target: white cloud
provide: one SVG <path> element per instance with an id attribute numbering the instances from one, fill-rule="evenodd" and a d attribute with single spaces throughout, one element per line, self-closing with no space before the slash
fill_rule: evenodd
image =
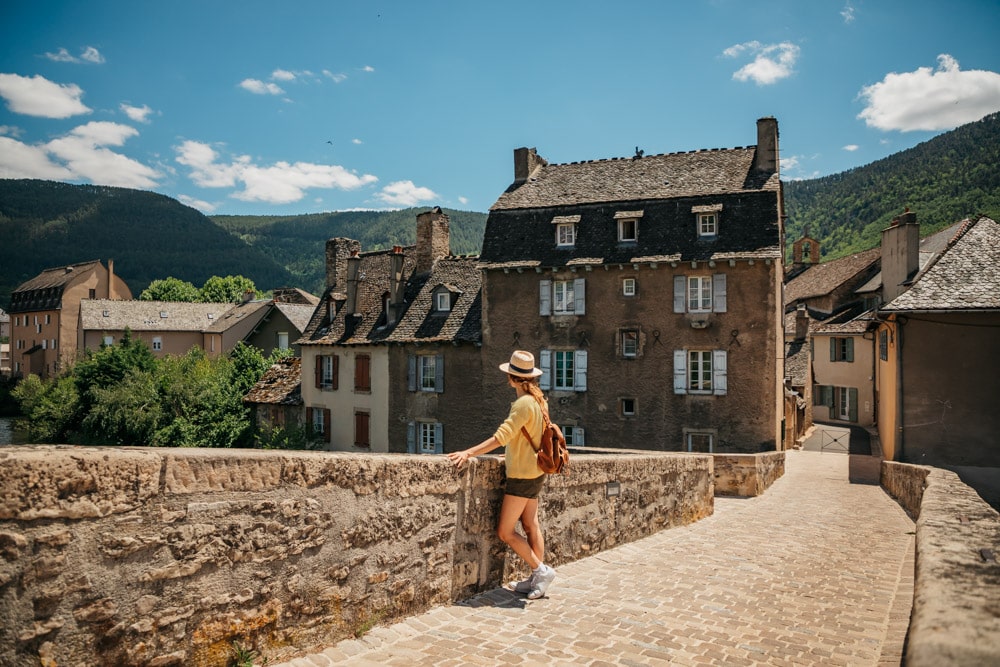
<path id="1" fill-rule="evenodd" d="M 353 190 L 378 181 L 375 176 L 367 174 L 359 176 L 338 165 L 327 165 L 299 162 L 293 164 L 281 161 L 269 166 L 254 165 L 249 156 L 238 156 L 228 163 L 220 163 L 218 153 L 210 146 L 201 142 L 185 141 L 177 150 L 178 154 L 177 161 L 191 168 L 190 178 L 200 187 L 232 187 L 242 183 L 243 189 L 233 194 L 234 198 L 246 201 L 260 201 L 272 203 L 289 203 L 299 201 L 305 197 L 305 190 L 313 188 Z"/>
<path id="2" fill-rule="evenodd" d="M 340 73 L 335 73 L 329 70 L 322 70 L 323 75 L 335 82 L 339 84 L 348 78 L 346 74 Z"/>
<path id="3" fill-rule="evenodd" d="M 354 138 L 353 140 L 352 138 L 352 143 L 356 145 L 360 145 L 364 142 L 358 138 Z"/>
<path id="4" fill-rule="evenodd" d="M 264 95 L 282 95 L 285 91 L 279 86 L 272 82 L 266 82 L 256 79 L 248 78 L 241 82 L 239 86 L 255 94 Z"/>
<path id="5" fill-rule="evenodd" d="M 850 144 L 843 146 L 843 150 L 850 152 L 858 151 L 859 147 L 860 146 L 853 144 Z"/>
<path id="6" fill-rule="evenodd" d="M 959 63 L 949 54 L 938 55 L 938 66 L 936 70 L 922 66 L 913 72 L 888 73 L 882 81 L 863 88 L 859 95 L 866 100 L 866 107 L 858 116 L 870 127 L 885 130 L 913 131 L 918 130 L 928 131 L 949 130 L 966 123 L 975 121 L 1000 108 L 1000 74 L 983 70 L 960 70 Z"/>
<path id="7" fill-rule="evenodd" d="M 121 109 L 132 121 L 142 123 L 149 123 L 149 116 L 152 112 L 152 110 L 147 104 L 140 107 L 132 106 L 125 103 L 120 104 Z"/>
<path id="8" fill-rule="evenodd" d="M 186 205 L 199 210 L 204 213 L 212 213 L 216 210 L 217 205 L 182 194 L 183 195 L 178 195 L 177 199 Z"/>
<path id="9" fill-rule="evenodd" d="M 297 75 L 293 72 L 281 69 L 275 69 L 272 73 L 271 77 L 273 80 L 290 81 L 295 80 Z"/>
<path id="10" fill-rule="evenodd" d="M 853 22 L 855 19 L 855 7 L 849 2 L 847 2 L 841 12 L 844 22 L 848 24 Z"/>
<path id="11" fill-rule="evenodd" d="M 467 204 L 469 200 L 465 197 L 463 196 L 459 196 L 458 199 L 459 203 L 463 205 Z"/>
<path id="12" fill-rule="evenodd" d="M 0 135 L 4 135 L 16 138 L 22 136 L 23 132 L 22 128 L 16 126 L 0 125 Z"/>
<path id="13" fill-rule="evenodd" d="M 800 160 L 798 156 L 783 156 L 779 158 L 780 160 L 780 168 L 783 173 L 787 170 L 793 170 L 799 166 Z"/>
<path id="14" fill-rule="evenodd" d="M 384 187 L 381 192 L 377 194 L 376 198 L 386 204 L 406 207 L 418 205 L 421 201 L 429 201 L 440 198 L 438 194 L 425 187 L 417 187 L 411 180 L 393 182 Z"/>
<path id="15" fill-rule="evenodd" d="M 375 72 L 375 68 L 369 65 L 366 65 L 361 68 L 363 70 L 361 71 L 372 73 L 370 72 Z"/>
<path id="16" fill-rule="evenodd" d="M 76 84 L 57 84 L 39 75 L 30 78 L 12 74 L 0 74 L 0 94 L 7 102 L 7 107 L 13 112 L 31 116 L 60 119 L 92 112 L 81 100 L 84 91 Z"/>
<path id="17" fill-rule="evenodd" d="M 730 47 L 723 52 L 725 56 L 735 58 L 748 54 L 755 58 L 752 62 L 742 67 L 733 74 L 733 78 L 739 81 L 751 80 L 760 85 L 772 84 L 793 74 L 793 69 L 800 53 L 799 47 L 791 42 L 784 42 L 776 44 L 764 45 L 757 41 L 752 41 Z"/>
<path id="18" fill-rule="evenodd" d="M 46 52 L 45 57 L 55 62 L 80 63 L 86 62 L 94 64 L 103 64 L 105 60 L 96 47 L 87 46 L 81 52 L 80 57 L 76 57 L 70 54 L 66 48 L 59 48 L 56 53 Z"/>
<path id="19" fill-rule="evenodd" d="M 133 127 L 109 122 L 91 122 L 73 129 L 70 133 L 44 144 L 30 145 L 5 137 L 0 137 L 0 178 L 39 178 L 68 181 L 83 180 L 98 184 L 137 188 L 150 188 L 156 185 L 157 171 L 109 148 L 123 145 L 127 139 L 139 134 Z"/>

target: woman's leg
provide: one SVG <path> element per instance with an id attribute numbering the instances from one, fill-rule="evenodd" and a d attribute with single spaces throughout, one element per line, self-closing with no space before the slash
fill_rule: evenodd
<path id="1" fill-rule="evenodd" d="M 537 502 L 526 498 L 504 494 L 497 531 L 499 538 L 507 544 L 533 569 L 537 568 L 542 562 L 535 554 L 531 544 L 515 531 L 516 523 L 522 516 L 528 503 L 534 502 L 537 513 Z"/>
<path id="2" fill-rule="evenodd" d="M 526 535 L 529 546 L 539 562 L 544 562 L 544 551 L 545 551 L 543 534 L 538 519 L 538 498 L 533 499 L 529 499 L 521 513 L 520 520 Z"/>

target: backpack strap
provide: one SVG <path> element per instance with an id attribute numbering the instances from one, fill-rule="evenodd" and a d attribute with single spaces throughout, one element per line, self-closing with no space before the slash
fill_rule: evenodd
<path id="1" fill-rule="evenodd" d="M 524 435 L 528 440 L 533 450 L 537 453 L 540 451 L 540 447 L 536 447 L 534 442 L 526 428 L 522 425 L 521 430 Z"/>

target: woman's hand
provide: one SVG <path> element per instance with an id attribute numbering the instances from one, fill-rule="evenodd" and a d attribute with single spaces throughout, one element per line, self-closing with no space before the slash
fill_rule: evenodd
<path id="1" fill-rule="evenodd" d="M 449 459 L 455 463 L 456 467 L 460 467 L 468 461 L 470 457 L 468 450 L 462 450 L 464 451 L 452 452 L 448 453 L 447 456 Z"/>

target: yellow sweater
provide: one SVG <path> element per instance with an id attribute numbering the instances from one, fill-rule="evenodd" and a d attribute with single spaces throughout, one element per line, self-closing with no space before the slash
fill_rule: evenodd
<path id="1" fill-rule="evenodd" d="M 512 403 L 510 412 L 507 418 L 498 428 L 494 435 L 497 441 L 506 447 L 505 458 L 506 475 L 508 478 L 533 479 L 545 474 L 538 466 L 534 449 L 521 430 L 523 425 L 538 445 L 544 425 L 544 421 L 541 410 L 535 398 L 525 394 Z"/>

